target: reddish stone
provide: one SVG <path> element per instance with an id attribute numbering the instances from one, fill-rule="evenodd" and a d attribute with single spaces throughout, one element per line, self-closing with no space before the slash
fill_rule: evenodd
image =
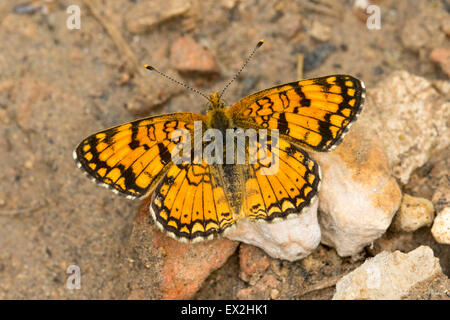
<path id="1" fill-rule="evenodd" d="M 431 60 L 439 64 L 443 71 L 449 76 L 450 76 L 450 48 L 436 48 L 431 52 L 430 56 Z"/>
<path id="2" fill-rule="evenodd" d="M 240 268 L 246 275 L 251 275 L 264 272 L 269 266 L 270 261 L 268 256 L 260 249 L 254 246 L 242 243 L 240 247 L 239 255 L 240 261 Z"/>
<path id="3" fill-rule="evenodd" d="M 219 73 L 219 68 L 214 58 L 210 52 L 198 43 L 190 36 L 186 36 L 175 41 L 171 48 L 171 63 L 180 73 L 198 73 L 215 74 Z"/>
<path id="4" fill-rule="evenodd" d="M 140 213 L 135 222 L 130 242 L 131 255 L 135 254 L 134 268 L 129 272 L 129 281 L 131 289 L 130 299 L 187 299 L 192 298 L 209 274 L 223 265 L 236 249 L 239 243 L 221 238 L 198 243 L 183 243 L 171 238 L 156 228 L 149 213 L 148 201 L 142 205 Z"/>

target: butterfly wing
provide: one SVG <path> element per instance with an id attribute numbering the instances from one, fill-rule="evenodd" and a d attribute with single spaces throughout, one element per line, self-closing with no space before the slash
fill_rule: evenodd
<path id="1" fill-rule="evenodd" d="M 173 165 L 168 171 L 166 176 L 158 185 L 155 190 L 150 207 L 150 211 L 158 226 L 172 237 L 182 241 L 198 241 L 213 237 L 213 233 L 217 232 L 220 233 L 235 223 L 235 217 L 233 214 L 223 188 L 213 171 L 213 167 L 203 163 L 201 164 L 181 164 Z"/>
<path id="2" fill-rule="evenodd" d="M 361 110 L 365 97 L 365 88 L 363 82 L 349 75 L 334 75 L 290 83 L 264 90 L 246 97 L 231 107 L 230 112 L 236 125 L 241 127 L 279 129 L 280 136 L 317 151 L 328 151 L 337 146 Z"/>
<path id="3" fill-rule="evenodd" d="M 241 215 L 252 220 L 259 219 L 267 221 L 272 221 L 278 218 L 284 218 L 292 214 L 299 214 L 306 208 L 312 204 L 320 187 L 320 169 L 318 164 L 310 158 L 308 154 L 293 144 L 283 139 L 279 139 L 277 144 L 272 141 L 268 141 L 265 148 L 268 150 L 263 156 L 259 156 L 257 163 L 242 166 L 243 172 L 243 202 Z M 270 166 L 273 169 L 268 172 L 263 172 L 264 169 L 268 170 Z M 279 161 L 277 165 L 275 161 Z"/>
<path id="4" fill-rule="evenodd" d="M 172 164 L 171 153 L 176 144 L 171 139 L 171 133 L 177 129 L 186 129 L 192 134 L 195 120 L 204 121 L 204 116 L 191 113 L 174 113 L 151 117 L 120 125 L 92 135 L 82 141 L 75 150 L 73 154 L 78 166 L 83 169 L 97 182 L 112 189 L 113 191 L 124 194 L 131 198 L 142 197 L 149 193 L 164 174 L 168 171 Z"/>

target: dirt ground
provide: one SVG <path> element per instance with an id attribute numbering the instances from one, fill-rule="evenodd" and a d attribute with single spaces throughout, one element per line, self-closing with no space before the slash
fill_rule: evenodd
<path id="1" fill-rule="evenodd" d="M 120 271 L 127 258 L 125 251 L 140 202 L 128 200 L 90 182 L 76 167 L 72 158 L 72 150 L 86 136 L 99 130 L 144 116 L 178 111 L 203 113 L 205 99 L 141 68 L 147 62 L 207 93 L 221 89 L 235 73 L 260 38 L 266 41 L 239 78 L 228 90 L 225 100 L 231 104 L 246 95 L 268 87 L 297 80 L 297 66 L 300 53 L 304 58 L 303 78 L 339 73 L 347 73 L 363 79 L 368 89 L 396 70 L 404 70 L 431 80 L 448 80 L 448 76 L 439 65 L 430 59 L 429 54 L 438 39 L 436 31 L 450 10 L 449 1 L 377 0 L 381 8 L 381 30 L 369 30 L 353 7 L 354 1 L 319 1 L 255 0 L 189 1 L 188 9 L 180 13 L 165 1 L 154 1 L 147 21 L 148 29 L 138 32 L 132 22 L 139 22 L 134 7 L 145 0 L 36 1 L 1 1 L 0 9 L 0 299 L 115 299 L 128 297 L 128 285 L 121 280 Z M 180 37 L 189 35 L 209 51 L 217 63 L 218 71 L 177 73 L 171 58 L 171 47 Z M 238 251 L 222 267 L 211 275 L 197 294 L 198 299 L 236 299 L 236 292 L 247 284 L 239 278 Z M 435 157 L 423 168 L 414 173 L 410 183 L 403 188 L 411 194 L 430 199 L 437 185 L 426 169 L 437 165 L 448 171 L 448 152 Z M 450 275 L 448 247 L 435 243 L 427 228 L 422 228 L 404 240 L 398 249 L 409 250 L 425 243 L 437 251 L 445 274 Z M 327 263 L 327 274 L 334 275 L 354 269 L 362 262 L 340 258 L 333 249 L 321 245 L 313 254 Z M 287 287 L 280 299 L 330 299 L 333 294 L 333 287 L 300 295 Z M 81 290 L 66 289 L 66 268 L 77 264 L 82 270 Z M 65 11 L 70 4 L 81 7 L 81 29 L 69 30 L 66 25 L 69 14 Z M 306 276 L 300 262 L 291 263 L 279 261 L 279 265 L 289 264 L 292 277 Z M 407 37 L 409 31 L 414 35 L 415 20 L 426 32 L 410 43 Z M 312 283 L 325 275 L 316 273 L 307 279 Z M 376 249 L 363 253 L 369 257 Z"/>

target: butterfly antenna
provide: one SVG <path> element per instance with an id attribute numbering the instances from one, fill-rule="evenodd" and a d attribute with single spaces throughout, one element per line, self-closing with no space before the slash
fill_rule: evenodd
<path id="1" fill-rule="evenodd" d="M 261 39 L 257 44 L 240 69 L 229 82 L 224 88 L 220 94 L 219 98 L 220 97 L 223 97 L 222 96 L 227 89 L 231 84 L 231 83 L 235 81 L 246 66 L 249 62 L 255 53 L 257 49 L 263 45 L 264 41 L 264 39 Z"/>
<path id="2" fill-rule="evenodd" d="M 211 101 L 210 100 L 207 95 L 206 95 L 198 90 L 191 87 L 186 84 L 179 81 L 167 75 L 151 66 L 147 64 L 143 66 L 150 71 L 154 71 L 160 75 L 186 88 L 204 97 L 209 101 Z"/>

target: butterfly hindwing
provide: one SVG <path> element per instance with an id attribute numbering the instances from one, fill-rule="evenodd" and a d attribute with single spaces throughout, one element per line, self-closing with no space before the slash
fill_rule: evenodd
<path id="1" fill-rule="evenodd" d="M 213 233 L 220 233 L 235 223 L 235 217 L 231 210 L 222 185 L 218 181 L 211 165 L 201 164 L 180 164 L 174 165 L 170 168 L 165 177 L 157 186 L 152 197 L 150 208 L 151 213 L 158 226 L 174 238 L 184 241 L 197 241 L 213 237 Z"/>
<path id="2" fill-rule="evenodd" d="M 318 151 L 328 151 L 337 146 L 361 110 L 365 97 L 365 87 L 361 81 L 349 75 L 335 75 L 290 83 L 267 89 L 249 96 L 241 100 L 232 107 L 230 111 L 236 125 L 244 127 L 278 129 L 281 136 L 294 142 Z"/>
<path id="3" fill-rule="evenodd" d="M 174 113 L 142 119 L 114 127 L 94 134 L 83 140 L 74 151 L 74 156 L 79 166 L 98 182 L 115 190 L 132 198 L 144 196 L 155 186 L 157 182 L 172 165 L 171 152 L 176 144 L 171 138 L 171 133 L 177 129 L 184 129 L 193 132 L 193 121 L 198 120 L 204 120 L 203 116 L 191 113 Z"/>
<path id="4" fill-rule="evenodd" d="M 307 153 L 286 140 L 279 139 L 278 144 L 272 144 L 269 140 L 267 148 L 271 150 L 266 153 L 266 157 L 269 157 L 269 161 L 264 157 L 259 157 L 256 163 L 243 166 L 243 195 L 242 216 L 253 220 L 258 219 L 270 222 L 278 218 L 284 218 L 290 215 L 295 216 L 303 212 L 303 210 L 312 204 L 319 190 L 320 184 L 320 169 L 317 163 L 309 157 Z M 273 168 L 268 172 L 263 172 L 264 167 L 266 169 Z"/>

